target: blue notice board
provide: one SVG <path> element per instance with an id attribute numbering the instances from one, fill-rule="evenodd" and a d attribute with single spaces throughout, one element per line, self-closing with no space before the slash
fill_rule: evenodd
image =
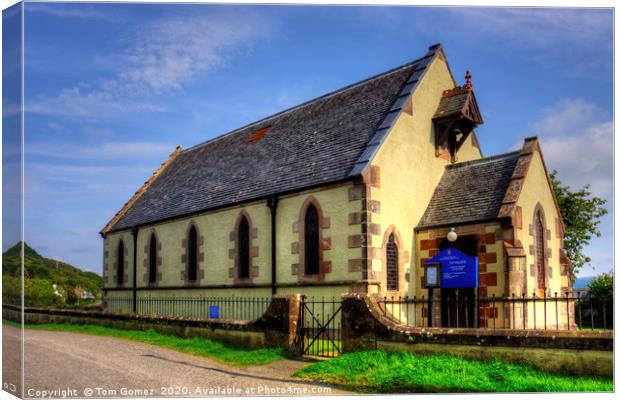
<path id="1" fill-rule="evenodd" d="M 440 263 L 440 288 L 474 288 L 478 287 L 478 258 L 465 254 L 458 250 L 453 248 L 449 248 L 443 250 L 433 257 L 425 261 L 425 263 Z"/>
<path id="2" fill-rule="evenodd" d="M 209 306 L 209 318 L 214 319 L 215 319 L 219 318 L 219 306 L 217 305 L 213 305 Z"/>

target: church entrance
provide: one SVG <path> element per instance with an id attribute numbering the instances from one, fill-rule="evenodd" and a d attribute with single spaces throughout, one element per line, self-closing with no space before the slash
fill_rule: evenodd
<path id="1" fill-rule="evenodd" d="M 475 298 L 476 288 L 441 288 L 441 327 L 475 327 L 476 315 Z M 477 256 L 477 238 L 474 236 L 459 236 L 457 240 L 452 242 L 445 239 L 440 242 L 440 251 L 449 248 L 455 248 L 468 255 L 473 256 Z"/>

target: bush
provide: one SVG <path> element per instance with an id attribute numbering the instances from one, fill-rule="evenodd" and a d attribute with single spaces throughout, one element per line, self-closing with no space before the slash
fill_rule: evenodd
<path id="1" fill-rule="evenodd" d="M 613 284 L 614 276 L 613 272 L 608 272 L 600 275 L 588 283 L 588 296 L 576 303 L 576 319 L 581 328 L 611 329 L 613 326 Z"/>
<path id="2" fill-rule="evenodd" d="M 64 302 L 62 297 L 56 295 L 50 281 L 45 279 L 31 278 L 24 278 L 24 290 L 25 306 L 40 307 L 61 306 Z M 4 275 L 2 278 L 3 282 L 3 302 L 7 303 L 18 304 L 21 302 L 21 278 Z"/>

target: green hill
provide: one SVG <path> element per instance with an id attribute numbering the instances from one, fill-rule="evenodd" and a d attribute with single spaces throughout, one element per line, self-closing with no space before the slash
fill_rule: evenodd
<path id="1" fill-rule="evenodd" d="M 98 274 L 81 270 L 67 263 L 43 257 L 24 242 L 24 286 L 26 305 L 35 306 L 57 306 L 76 303 L 79 297 L 75 290 L 84 290 L 98 298 L 101 291 L 102 279 Z M 21 244 L 20 242 L 3 253 L 2 257 L 3 271 L 3 301 L 9 301 L 20 296 L 20 260 Z"/>

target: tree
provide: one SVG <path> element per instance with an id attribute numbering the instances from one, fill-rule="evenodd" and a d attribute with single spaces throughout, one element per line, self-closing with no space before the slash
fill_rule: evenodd
<path id="1" fill-rule="evenodd" d="M 588 245 L 593 235 L 600 238 L 601 234 L 599 228 L 600 218 L 609 212 L 603 207 L 606 202 L 603 198 L 592 196 L 589 184 L 577 191 L 573 191 L 569 186 L 562 185 L 561 181 L 557 177 L 557 171 L 554 170 L 550 175 L 556 197 L 558 201 L 565 227 L 564 240 L 564 248 L 573 266 L 572 273 L 573 279 L 579 269 L 590 262 L 591 260 L 584 252 L 584 247 Z"/>
<path id="2" fill-rule="evenodd" d="M 613 303 L 613 282 L 614 276 L 613 271 L 601 274 L 591 281 L 587 285 L 589 289 L 592 300 L 597 302 L 609 304 Z"/>

